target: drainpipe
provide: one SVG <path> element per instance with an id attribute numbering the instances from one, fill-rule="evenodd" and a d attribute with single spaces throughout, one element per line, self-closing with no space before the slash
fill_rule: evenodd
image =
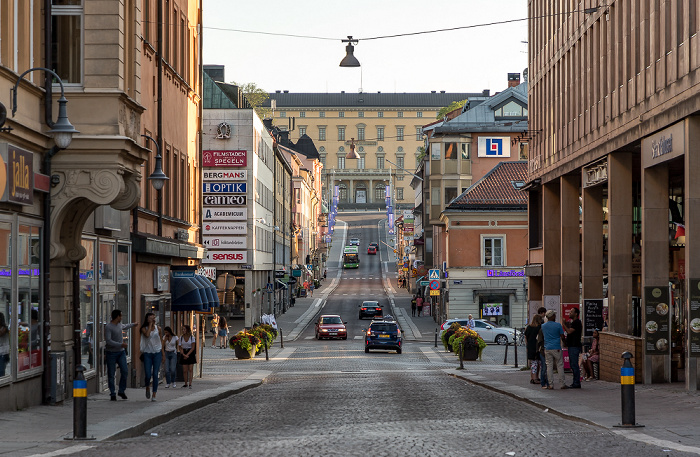
<path id="1" fill-rule="evenodd" d="M 50 292 L 50 280 L 49 276 L 50 266 L 50 238 L 51 230 L 50 223 L 51 185 L 48 192 L 44 197 L 43 204 L 43 249 L 42 266 L 43 292 L 42 306 L 43 310 L 43 341 L 42 358 L 44 366 L 43 375 L 43 388 L 42 403 L 47 404 L 51 403 L 52 376 L 50 359 L 51 353 L 51 331 Z M 52 21 L 51 10 L 52 0 L 44 0 L 44 64 L 46 68 L 52 69 Z M 45 118 L 47 125 L 52 125 L 52 80 L 49 73 L 44 72 L 45 102 Z M 55 145 L 51 150 L 44 152 L 44 172 L 51 180 L 51 158 L 59 151 Z"/>

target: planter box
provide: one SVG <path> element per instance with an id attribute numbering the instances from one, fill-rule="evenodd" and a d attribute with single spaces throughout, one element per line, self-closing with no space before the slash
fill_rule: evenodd
<path id="1" fill-rule="evenodd" d="M 254 357 L 253 351 L 249 351 L 235 344 L 234 349 L 235 355 L 237 359 L 250 359 Z"/>

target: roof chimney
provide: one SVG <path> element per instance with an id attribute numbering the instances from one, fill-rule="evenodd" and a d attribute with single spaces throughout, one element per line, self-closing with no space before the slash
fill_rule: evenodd
<path id="1" fill-rule="evenodd" d="M 515 87 L 519 85 L 520 83 L 520 73 L 508 73 L 508 87 Z"/>
<path id="2" fill-rule="evenodd" d="M 289 90 L 285 90 L 282 92 L 286 93 L 289 93 Z"/>

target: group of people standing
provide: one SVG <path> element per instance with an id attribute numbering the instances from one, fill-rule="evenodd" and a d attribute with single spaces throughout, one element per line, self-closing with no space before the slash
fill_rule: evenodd
<path id="1" fill-rule="evenodd" d="M 412 317 L 416 317 L 416 314 L 419 318 L 420 317 L 422 313 L 424 304 L 424 299 L 419 295 L 414 295 L 411 301 L 411 307 Z"/>
<path id="2" fill-rule="evenodd" d="M 183 325 L 184 333 L 180 336 L 175 335 L 170 327 L 161 328 L 156 322 L 156 315 L 150 312 L 145 315 L 144 320 L 140 328 L 140 359 L 143 363 L 145 376 L 146 398 L 156 402 L 159 375 L 161 363 L 165 360 L 166 388 L 176 387 L 176 368 L 178 363 L 182 366 L 184 382 L 183 388 L 192 388 L 193 366 L 197 363 L 196 356 L 196 340 L 189 325 Z M 105 334 L 106 346 L 105 350 L 109 389 L 111 401 L 116 401 L 118 396 L 123 399 L 128 399 L 125 392 L 127 383 L 128 371 L 126 353 L 127 344 L 124 340 L 123 331 L 138 326 L 137 322 L 122 324 L 122 310 L 114 309 L 111 315 L 112 321 L 105 325 Z M 118 391 L 115 385 L 116 370 L 118 366 L 120 373 Z"/>
<path id="3" fill-rule="evenodd" d="M 211 320 L 211 329 L 212 337 L 211 348 L 224 348 L 228 345 L 227 341 L 227 337 L 229 330 L 226 318 L 215 313 L 214 313 Z M 220 344 L 218 343 L 220 338 Z"/>
<path id="4" fill-rule="evenodd" d="M 556 367 L 561 389 L 581 388 L 581 366 L 583 366 L 586 374 L 584 380 L 593 380 L 593 363 L 598 361 L 599 356 L 598 347 L 598 330 L 593 331 L 593 338 L 590 350 L 583 355 L 582 350 L 582 342 L 583 326 L 580 319 L 580 310 L 576 307 L 569 310 L 570 324 L 563 320 L 561 324 L 555 320 L 557 316 L 555 311 L 540 307 L 525 331 L 527 346 L 527 355 L 530 362 L 531 384 L 539 383 L 543 389 L 554 389 L 554 383 L 553 373 Z M 563 354 L 563 348 L 567 348 L 573 377 L 571 384 L 567 384 L 564 371 Z"/>

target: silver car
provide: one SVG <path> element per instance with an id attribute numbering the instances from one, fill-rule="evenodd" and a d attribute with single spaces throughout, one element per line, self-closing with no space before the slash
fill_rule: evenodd
<path id="1" fill-rule="evenodd" d="M 500 345 L 505 344 L 509 342 L 513 343 L 515 339 L 514 333 L 514 329 L 505 327 L 501 327 L 491 322 L 481 319 L 474 319 L 475 327 L 474 329 L 485 342 L 494 342 Z M 441 328 L 440 338 L 442 333 L 448 329 L 452 323 L 457 322 L 463 327 L 467 326 L 468 319 L 464 318 L 455 318 L 446 320 L 442 325 Z"/>
<path id="2" fill-rule="evenodd" d="M 350 241 L 349 245 L 352 246 L 359 246 L 360 244 L 360 239 L 358 238 L 351 238 Z"/>

